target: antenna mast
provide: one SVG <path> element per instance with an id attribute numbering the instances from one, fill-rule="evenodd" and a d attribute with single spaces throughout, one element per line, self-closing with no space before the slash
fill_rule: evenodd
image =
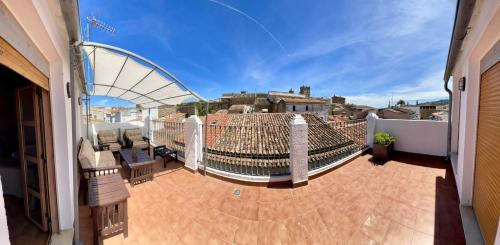
<path id="1" fill-rule="evenodd" d="M 87 41 L 90 41 L 92 31 L 92 27 L 103 30 L 104 31 L 113 34 L 113 35 L 116 34 L 116 29 L 112 26 L 98 19 L 95 16 L 91 15 L 93 16 L 89 17 L 86 18 L 87 22 Z"/>

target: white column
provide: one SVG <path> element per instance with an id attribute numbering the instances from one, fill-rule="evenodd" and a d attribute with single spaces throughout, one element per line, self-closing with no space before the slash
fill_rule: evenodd
<path id="1" fill-rule="evenodd" d="M 373 147 L 374 134 L 375 134 L 377 120 L 379 119 L 377 115 L 374 113 L 369 113 L 366 118 L 367 120 L 367 136 L 366 134 L 367 140 L 366 138 L 368 146 Z"/>
<path id="2" fill-rule="evenodd" d="M 301 115 L 295 114 L 290 123 L 290 136 L 289 140 L 290 156 L 290 171 L 292 178 L 292 182 L 294 186 L 302 185 L 303 184 L 307 184 L 308 178 L 308 124 Z"/>
<path id="3" fill-rule="evenodd" d="M 185 167 L 196 172 L 198 168 L 198 162 L 202 160 L 201 158 L 202 154 L 201 150 L 202 148 L 202 123 L 200 119 L 195 115 L 193 115 L 185 120 L 184 126 L 185 148 Z"/>

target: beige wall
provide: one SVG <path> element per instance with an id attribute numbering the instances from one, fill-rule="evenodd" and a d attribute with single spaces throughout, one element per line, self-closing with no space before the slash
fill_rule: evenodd
<path id="1" fill-rule="evenodd" d="M 480 66 L 480 61 L 500 38 L 500 1 L 494 0 L 486 0 L 482 1 L 477 1 L 470 24 L 470 28 L 462 46 L 462 51 L 459 56 L 457 63 L 452 73 L 455 93 L 453 101 L 453 111 L 456 115 L 452 115 L 453 129 L 453 135 L 452 150 L 456 147 L 458 155 L 454 164 L 454 172 L 461 204 L 469 206 L 472 205 L 476 143 L 477 123 L 479 100 Z M 455 85 L 463 75 L 467 78 L 466 90 L 462 92 L 457 92 Z M 461 116 L 458 121 L 458 114 Z"/>

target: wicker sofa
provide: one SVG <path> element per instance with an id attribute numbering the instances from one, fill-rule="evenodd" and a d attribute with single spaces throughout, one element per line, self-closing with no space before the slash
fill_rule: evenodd
<path id="1" fill-rule="evenodd" d="M 88 197 L 88 181 L 93 177 L 102 175 L 106 175 L 115 174 L 119 173 L 120 165 L 116 165 L 116 162 L 112 152 L 108 150 L 104 151 L 95 151 L 90 141 L 82 138 L 80 141 L 78 155 L 78 161 L 80 166 L 80 170 L 81 176 L 80 181 L 84 182 L 82 187 L 84 191 L 85 197 L 85 204 L 87 203 Z"/>

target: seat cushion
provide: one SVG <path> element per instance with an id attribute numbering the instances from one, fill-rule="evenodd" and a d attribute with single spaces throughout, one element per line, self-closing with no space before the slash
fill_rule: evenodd
<path id="1" fill-rule="evenodd" d="M 121 145 L 117 143 L 108 143 L 109 146 L 109 150 L 113 152 L 116 152 L 120 150 L 121 149 Z"/>
<path id="2" fill-rule="evenodd" d="M 85 139 L 84 139 L 81 144 L 80 149 L 78 156 L 81 165 L 83 169 L 95 167 L 96 163 L 94 151 L 93 147 L 89 140 Z"/>
<path id="3" fill-rule="evenodd" d="M 116 162 L 112 152 L 110 151 L 98 151 L 100 152 L 95 152 L 96 163 L 96 167 L 108 167 L 115 166 L 116 164 Z"/>
<path id="4" fill-rule="evenodd" d="M 146 142 L 142 140 L 138 141 L 134 141 L 132 146 L 135 147 L 137 147 L 141 149 L 144 149 L 149 147 L 149 144 Z"/>
<path id="5" fill-rule="evenodd" d="M 114 130 L 102 130 L 98 132 L 98 137 L 101 143 L 113 143 L 118 142 L 118 138 L 117 135 Z"/>
<path id="6" fill-rule="evenodd" d="M 139 128 L 135 128 L 133 129 L 126 129 L 124 133 L 127 138 L 134 142 L 135 141 L 141 141 L 143 140 L 142 135 L 142 130 Z"/>

